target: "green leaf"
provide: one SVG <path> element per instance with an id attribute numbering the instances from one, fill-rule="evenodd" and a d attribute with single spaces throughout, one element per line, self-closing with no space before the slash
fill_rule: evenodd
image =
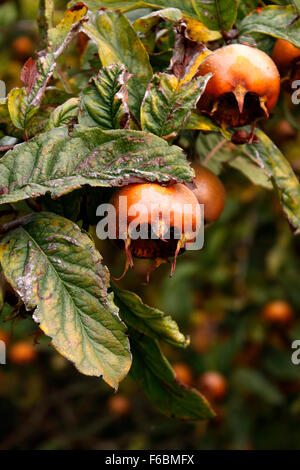
<path id="1" fill-rule="evenodd" d="M 283 7 L 271 5 L 273 6 L 268 6 L 258 11 L 256 10 L 244 18 L 240 25 L 240 35 L 245 35 L 248 33 L 262 33 L 289 41 L 299 48 L 300 48 L 300 19 L 297 20 L 297 13 L 294 6 L 291 5 Z"/>
<path id="2" fill-rule="evenodd" d="M 118 289 L 114 284 L 113 288 L 115 295 L 115 302 L 119 307 L 121 317 L 126 324 L 142 333 L 155 339 L 161 339 L 173 345 L 181 347 L 187 347 L 188 342 L 183 334 L 179 330 L 177 323 L 168 315 L 157 309 L 150 307 L 142 302 L 142 299 L 134 293 L 129 291 Z"/>
<path id="3" fill-rule="evenodd" d="M 173 0 L 169 1 L 165 0 L 140 1 L 134 0 L 129 1 L 107 0 L 88 0 L 85 2 L 90 10 L 97 10 L 100 8 L 104 8 L 119 9 L 122 11 L 127 11 L 144 8 L 150 7 L 159 9 L 164 8 L 175 8 L 180 10 L 186 15 L 198 18 L 198 15 L 194 5 L 200 1 L 198 0 Z"/>
<path id="4" fill-rule="evenodd" d="M 78 112 L 79 103 L 79 99 L 74 97 L 75 98 L 71 98 L 61 105 L 56 108 L 51 114 L 45 130 L 49 130 L 58 127 L 63 126 L 69 124 L 73 120 L 77 118 Z"/>
<path id="5" fill-rule="evenodd" d="M 243 156 L 238 156 L 228 163 L 229 165 L 239 171 L 245 176 L 254 184 L 262 187 L 269 190 L 273 188 L 272 184 L 265 174 L 261 169 L 261 168 L 251 162 L 246 156 L 242 155 Z"/>
<path id="6" fill-rule="evenodd" d="M 100 0 L 88 0 L 86 3 L 90 9 L 96 10 L 102 7 L 119 9 L 126 11 L 148 7 L 160 9 L 161 8 L 175 8 L 181 10 L 184 15 L 187 16 L 200 19 L 207 27 L 213 30 L 228 30 L 231 28 L 235 21 L 237 13 L 237 0 L 207 0 L 204 2 L 201 0 L 171 0 L 130 1 Z"/>
<path id="7" fill-rule="evenodd" d="M 216 174 L 220 174 L 222 170 L 223 163 L 229 161 L 232 156 L 232 152 L 228 148 L 226 139 L 222 135 L 214 133 L 205 135 L 200 133 L 196 142 L 196 148 L 197 152 L 200 157 L 202 164 L 204 165 Z"/>
<path id="8" fill-rule="evenodd" d="M 274 348 L 269 348 L 264 352 L 263 364 L 263 368 L 266 372 L 269 375 L 277 381 L 284 382 L 297 382 L 299 378 L 299 371 L 298 367 L 293 364 L 291 360 L 291 352 L 287 350 L 278 350 Z"/>
<path id="9" fill-rule="evenodd" d="M 153 54 L 156 47 L 157 36 L 155 33 L 157 26 L 160 22 L 164 22 L 169 21 L 170 23 L 168 26 L 169 28 L 175 24 L 183 18 L 182 12 L 175 8 L 167 8 L 161 10 L 155 11 L 145 16 L 140 16 L 133 22 L 133 26 L 142 42 L 148 52 Z M 162 53 L 161 48 L 163 44 L 162 42 L 162 38 L 160 38 L 159 43 L 159 50 L 160 54 L 157 55 L 158 49 L 154 57 L 152 54 L 152 66 L 153 64 L 153 59 L 160 57 L 168 52 L 170 54 L 172 49 L 167 47 L 166 43 L 165 41 L 165 48 Z M 171 36 L 171 31 L 169 31 L 169 35 L 166 30 L 164 36 L 164 37 L 167 42 L 172 41 Z M 170 64 L 168 63 L 166 67 L 165 68 Z"/>
<path id="10" fill-rule="evenodd" d="M 293 4 L 294 3 L 297 10 L 298 14 L 300 14 L 300 0 L 293 0 Z"/>
<path id="11" fill-rule="evenodd" d="M 174 417 L 185 420 L 199 420 L 208 419 L 214 417 L 214 413 L 206 399 L 195 389 L 190 388 L 182 384 L 176 380 L 175 375 L 170 365 L 167 360 L 163 355 L 156 341 L 151 338 L 138 334 L 130 329 L 130 340 L 133 357 L 132 367 L 130 373 L 134 380 L 139 381 L 148 398 L 153 402 L 155 407 L 161 412 L 169 417 Z"/>
<path id="12" fill-rule="evenodd" d="M 296 234 L 300 234 L 300 184 L 289 163 L 280 151 L 270 139 L 261 130 L 257 129 L 256 134 L 259 139 L 259 143 L 249 144 L 245 146 L 245 152 L 252 160 L 258 164 L 267 177 L 272 183 L 277 193 L 284 212 L 289 221 L 290 224 Z"/>
<path id="13" fill-rule="evenodd" d="M 106 131 L 96 128 L 85 128 L 78 125 L 70 136 L 67 128 L 55 128 L 19 145 L 4 155 L 0 162 L 0 203 L 12 202 L 49 193 L 57 197 L 83 185 L 88 184 L 92 186 L 118 186 L 133 182 L 149 181 L 154 182 L 170 182 L 174 181 L 185 182 L 191 181 L 193 173 L 181 149 L 176 146 L 170 146 L 162 139 L 151 134 L 139 131 L 119 130 Z"/>
<path id="14" fill-rule="evenodd" d="M 223 129 L 216 124 L 207 116 L 205 116 L 194 111 L 192 111 L 191 114 L 187 120 L 184 127 L 185 130 L 200 130 L 208 132 L 217 132 L 222 134 L 225 138 L 229 139 L 230 137 L 230 133 L 224 129 Z"/>
<path id="15" fill-rule="evenodd" d="M 126 17 L 121 12 L 115 12 L 101 11 L 96 13 L 90 14 L 89 23 L 84 26 L 84 31 L 97 42 L 100 59 L 103 66 L 107 66 L 115 64 L 124 64 L 127 70 L 133 75 L 128 83 L 129 105 L 130 109 L 136 118 L 139 119 L 140 106 L 148 83 L 152 76 L 152 69 L 149 61 L 149 57 L 143 45 L 136 32 Z"/>
<path id="16" fill-rule="evenodd" d="M 111 295 L 107 293 L 109 278 L 108 270 L 101 263 L 102 259 L 89 237 L 81 231 L 79 227 L 66 219 L 50 213 L 33 214 L 22 226 L 6 234 L 0 243 L 0 260 L 6 278 L 24 302 L 27 310 L 34 310 L 33 317 L 45 334 L 51 337 L 54 347 L 64 356 L 73 362 L 79 371 L 87 375 L 101 376 L 112 387 L 117 388 L 120 381 L 127 375 L 131 362 L 128 339 L 126 335 L 126 328 L 118 316 L 118 310 L 114 304 Z"/>
<path id="17" fill-rule="evenodd" d="M 252 394 L 260 398 L 265 402 L 273 406 L 277 406 L 281 405 L 284 401 L 284 397 L 277 387 L 264 377 L 264 375 L 259 372 L 252 369 L 239 369 L 234 371 L 232 379 L 234 387 L 247 394 Z"/>
<path id="18" fill-rule="evenodd" d="M 161 21 L 167 20 L 175 23 L 182 19 L 183 16 L 181 11 L 176 8 L 166 8 L 141 17 L 135 20 L 133 24 L 134 29 L 141 35 L 145 35 L 147 32 L 151 31 L 153 27 Z"/>
<path id="19" fill-rule="evenodd" d="M 110 66 L 104 67 L 100 71 L 97 77 L 91 79 L 90 85 L 83 90 L 81 101 L 81 112 L 79 118 L 79 123 L 86 126 L 99 127 L 104 130 L 124 128 L 129 127 L 129 120 L 128 97 L 126 86 L 128 80 L 130 76 L 123 65 L 114 64 Z"/>
<path id="20" fill-rule="evenodd" d="M 203 162 L 209 155 L 209 161 L 205 165 L 215 173 L 220 175 L 224 164 L 227 164 L 240 172 L 254 184 L 269 190 L 273 188 L 272 184 L 269 178 L 258 164 L 249 159 L 249 156 L 245 150 L 245 146 L 237 146 L 235 150 L 229 148 L 225 139 L 220 134 L 211 134 L 207 135 L 199 135 L 196 144 L 197 150 Z"/>
<path id="21" fill-rule="evenodd" d="M 141 109 L 141 121 L 142 129 L 165 138 L 175 137 L 184 125 L 192 110 L 196 105 L 202 94 L 211 75 L 201 77 L 181 85 L 180 80 L 173 75 L 162 73 L 155 74 L 148 87 L 145 96 Z"/>
<path id="22" fill-rule="evenodd" d="M 200 0 L 195 1 L 191 3 L 195 3 L 195 7 L 201 20 L 209 29 L 223 31 L 229 31 L 235 22 L 237 15 L 237 10 L 238 0 L 208 0 L 204 2 Z"/>
<path id="23" fill-rule="evenodd" d="M 250 0 L 244 1 L 242 0 L 238 2 L 238 9 L 237 16 L 238 20 L 241 20 L 248 14 L 256 8 L 259 7 L 260 1 L 261 0 Z"/>

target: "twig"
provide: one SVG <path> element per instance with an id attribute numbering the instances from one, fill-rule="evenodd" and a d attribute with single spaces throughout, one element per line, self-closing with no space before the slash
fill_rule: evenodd
<path id="1" fill-rule="evenodd" d="M 14 145 L 7 145 L 5 146 L 0 146 L 0 152 L 5 152 L 14 148 L 16 146 Z"/>
<path id="2" fill-rule="evenodd" d="M 217 152 L 219 150 L 227 143 L 227 141 L 226 139 L 222 139 L 211 151 L 202 162 L 203 165 L 206 165 L 208 162 Z"/>
<path id="3" fill-rule="evenodd" d="M 0 233 L 5 233 L 10 230 L 15 228 L 23 224 L 29 220 L 32 216 L 32 214 L 28 214 L 26 215 L 21 217 L 13 220 L 9 222 L 0 225 Z"/>

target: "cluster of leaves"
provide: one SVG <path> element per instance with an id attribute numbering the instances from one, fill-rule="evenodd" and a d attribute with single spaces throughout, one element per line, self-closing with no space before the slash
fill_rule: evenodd
<path id="1" fill-rule="evenodd" d="M 188 343 L 171 317 L 146 305 L 134 293 L 122 291 L 110 285 L 109 274 L 93 241 L 83 228 L 88 228 L 86 201 L 86 186 L 110 188 L 138 181 L 166 183 L 192 181 L 193 173 L 181 147 L 173 144 L 185 132 L 199 133 L 204 158 L 223 139 L 230 139 L 230 135 L 194 110 L 210 76 L 194 79 L 197 68 L 207 53 L 204 43 L 211 41 L 223 42 L 233 29 L 243 40 L 256 41 L 264 48 L 262 36 L 287 39 L 299 47 L 299 22 L 295 5 L 270 6 L 246 16 L 245 5 L 236 1 L 183 1 L 123 2 L 92 0 L 85 4 L 72 2 L 58 26 L 52 25 L 53 1 L 41 2 L 39 25 L 44 48 L 35 59 L 28 59 L 20 75 L 25 87 L 13 89 L 0 103 L 0 123 L 18 144 L 1 157 L 0 164 L 0 202 L 2 209 L 0 260 L 4 275 L 47 336 L 51 337 L 53 345 L 84 374 L 100 376 L 115 389 L 128 372 L 141 383 L 146 393 L 164 413 L 185 419 L 206 419 L 214 415 L 206 399 L 195 390 L 184 387 L 179 383 L 158 345 L 158 339 L 184 348 Z M 234 154 L 216 153 L 211 161 L 219 167 L 228 163 L 262 186 L 276 189 L 283 209 L 296 234 L 300 232 L 300 185 L 288 162 L 268 137 L 260 130 L 258 143 L 243 146 Z M 82 70 L 86 72 L 85 84 L 63 92 L 50 84 L 55 72 L 64 81 L 57 61 L 69 44 L 80 32 L 90 38 L 82 54 Z M 99 71 L 93 75 L 91 62 L 96 60 Z M 21 201 L 26 201 L 36 211 L 28 210 Z M 49 196 L 58 199 L 55 203 L 49 203 Z M 252 1 L 250 11 L 260 2 Z M 60 104 L 53 109 L 53 102 Z"/>

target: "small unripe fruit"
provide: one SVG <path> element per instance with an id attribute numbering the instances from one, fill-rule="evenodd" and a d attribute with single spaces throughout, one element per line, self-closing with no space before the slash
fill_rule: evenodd
<path id="1" fill-rule="evenodd" d="M 223 399 L 226 394 L 227 390 L 227 382 L 224 376 L 218 372 L 214 371 L 208 371 L 201 376 L 198 383 L 199 390 L 206 396 L 209 400 L 216 401 Z"/>
<path id="2" fill-rule="evenodd" d="M 195 180 L 194 180 L 196 187 L 193 192 L 200 204 L 204 204 L 204 218 L 206 223 L 211 223 L 220 218 L 224 208 L 226 200 L 226 196 L 225 189 L 220 179 L 211 171 L 207 168 L 193 162 L 192 166 L 195 172 Z"/>
<path id="3" fill-rule="evenodd" d="M 35 347 L 31 344 L 27 342 L 23 341 L 21 341 L 16 343 L 10 348 L 9 353 L 9 357 L 12 363 L 20 365 L 26 364 L 30 363 L 35 360 L 37 355 Z"/>
<path id="4" fill-rule="evenodd" d="M 295 66 L 296 62 L 300 61 L 300 49 L 296 47 L 288 41 L 282 39 L 278 39 L 275 44 L 272 55 L 272 57 L 278 68 L 281 74 L 284 75 L 289 71 Z"/>
<path id="5" fill-rule="evenodd" d="M 293 310 L 290 304 L 284 300 L 276 300 L 270 302 L 266 304 L 262 311 L 262 315 L 264 320 L 269 323 L 274 324 L 280 325 L 284 325 L 288 324 L 293 320 L 294 316 Z"/>
<path id="6" fill-rule="evenodd" d="M 173 365 L 173 369 L 175 373 L 176 379 L 188 386 L 192 386 L 193 382 L 193 375 L 191 370 L 186 364 L 182 362 L 179 362 Z"/>
<path id="7" fill-rule="evenodd" d="M 130 403 L 127 397 L 123 396 L 125 395 L 118 394 L 110 397 L 107 403 L 109 411 L 113 414 L 119 417 L 126 416 L 130 411 L 130 407 L 131 409 Z"/>
<path id="8" fill-rule="evenodd" d="M 198 316 L 198 323 L 195 322 L 190 332 L 191 340 L 191 346 L 198 354 L 202 354 L 208 351 L 217 340 L 218 328 L 219 322 L 210 315 L 205 312 L 204 314 Z"/>
<path id="9" fill-rule="evenodd" d="M 29 57 L 33 52 L 33 43 L 32 41 L 29 37 L 25 36 L 21 36 L 17 38 L 12 42 L 12 49 L 16 55 L 19 59 L 23 60 Z"/>
<path id="10" fill-rule="evenodd" d="M 270 57 L 259 49 L 240 44 L 233 44 L 218 49 L 206 57 L 200 65 L 196 76 L 203 76 L 211 72 L 212 75 L 198 104 L 199 110 L 208 114 L 221 126 L 237 127 L 253 123 L 262 117 L 268 117 L 271 110 L 276 105 L 280 90 L 280 77 L 276 65 Z"/>

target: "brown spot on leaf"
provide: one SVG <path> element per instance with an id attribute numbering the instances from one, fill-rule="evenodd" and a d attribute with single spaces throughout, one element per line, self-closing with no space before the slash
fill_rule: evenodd
<path id="1" fill-rule="evenodd" d="M 86 8 L 88 7 L 82 2 L 77 2 L 77 3 L 70 7 L 68 10 L 71 12 L 80 10 L 85 7 Z"/>
<path id="2" fill-rule="evenodd" d="M 0 195 L 7 194 L 8 194 L 8 187 L 6 187 L 2 186 L 1 188 L 0 186 Z"/>

